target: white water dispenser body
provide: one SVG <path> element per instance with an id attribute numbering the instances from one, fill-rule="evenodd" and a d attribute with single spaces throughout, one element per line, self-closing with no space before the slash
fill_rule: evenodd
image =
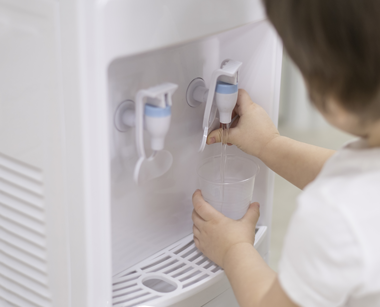
<path id="1" fill-rule="evenodd" d="M 238 306 L 223 270 L 199 253 L 192 241 L 192 194 L 198 187 L 196 171 L 202 160 L 219 153 L 219 145 L 206 146 L 207 135 L 220 121 L 212 120 L 219 111 L 222 122 L 228 120 L 232 108 L 216 90 L 217 82 L 224 82 L 244 88 L 256 103 L 260 104 L 276 124 L 278 113 L 282 49 L 280 41 L 266 18 L 260 0 L 185 0 L 179 1 L 135 0 L 81 1 L 0 0 L 0 39 L 4 46 L 0 59 L 1 100 L 0 159 L 0 239 L 2 247 L 0 289 L 0 306 L 82 307 L 185 306 L 229 307 Z M 264 259 L 268 258 L 274 174 L 257 159 L 248 156 L 232 146 L 227 149 L 228 154 L 242 155 L 257 162 L 261 169 L 252 198 L 261 203 L 261 215 L 257 230 L 255 246 Z M 150 91 L 143 102 L 158 98 L 162 108 L 170 107 L 170 116 L 153 116 L 144 108 L 137 110 L 137 94 L 164 84 L 163 93 Z M 186 100 L 188 86 L 196 78 L 202 78 L 205 89 L 196 94 L 197 100 Z M 140 162 L 140 171 L 136 181 L 136 165 Z M 124 116 L 116 116 L 119 110 Z"/>

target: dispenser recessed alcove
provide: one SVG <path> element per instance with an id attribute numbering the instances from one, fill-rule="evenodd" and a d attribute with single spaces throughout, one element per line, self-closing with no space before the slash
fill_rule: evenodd
<path id="1" fill-rule="evenodd" d="M 110 113 L 115 114 L 120 108 L 120 101 L 136 100 L 139 91 L 165 84 L 177 84 L 177 88 L 172 94 L 170 127 L 165 136 L 164 150 L 170 152 L 174 162 L 166 172 L 142 185 L 136 185 L 133 172 L 125 172 L 121 178 L 116 176 L 111 187 L 112 194 L 113 264 L 113 288 L 114 306 L 133 306 L 138 303 L 151 303 L 157 306 L 168 306 L 182 300 L 188 300 L 192 293 L 200 293 L 220 284 L 220 289 L 228 289 L 228 284 L 223 270 L 211 262 L 196 249 L 192 240 L 192 223 L 190 218 L 192 209 L 191 195 L 198 188 L 197 169 L 205 158 L 220 154 L 220 145 L 205 145 L 207 134 L 219 125 L 220 121 L 231 121 L 231 113 L 236 101 L 238 87 L 246 89 L 250 95 L 265 107 L 271 116 L 276 116 L 277 109 L 270 93 L 276 86 L 273 79 L 270 83 L 263 82 L 263 78 L 273 78 L 271 70 L 264 69 L 262 58 L 273 45 L 264 39 L 261 31 L 272 31 L 264 24 L 247 26 L 211 37 L 143 54 L 118 59 L 111 64 L 109 71 L 109 81 L 112 86 L 110 93 Z M 253 159 L 260 167 L 261 171 L 257 176 L 253 199 L 262 203 L 262 214 L 257 231 L 255 246 L 266 257 L 269 248 L 270 206 L 265 205 L 270 202 L 268 181 L 272 180 L 270 171 L 259 160 L 249 156 L 233 146 L 228 148 L 228 153 Z M 113 125 L 110 130 L 112 137 L 111 149 L 117 156 L 125 144 L 137 144 L 136 126 L 131 126 L 127 132 L 122 132 Z M 146 128 L 141 130 L 143 137 L 141 142 L 147 150 L 151 148 L 150 131 Z M 243 44 L 248 39 L 253 42 L 250 51 L 234 47 L 234 43 Z M 137 150 L 135 154 L 122 159 L 129 159 L 130 163 L 138 163 L 141 151 Z M 151 274 L 157 274 L 149 284 L 143 282 Z M 124 118 L 130 118 L 131 108 L 125 108 L 127 114 Z M 157 291 L 161 287 L 164 291 Z"/>

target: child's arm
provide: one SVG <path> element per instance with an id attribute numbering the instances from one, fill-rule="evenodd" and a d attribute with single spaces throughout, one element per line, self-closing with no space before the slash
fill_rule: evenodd
<path id="1" fill-rule="evenodd" d="M 240 306 L 245 307 L 298 307 L 288 297 L 278 282 L 275 272 L 267 265 L 253 246 L 255 236 L 254 232 L 259 216 L 259 203 L 252 203 L 242 220 L 236 221 L 232 220 L 217 211 L 203 199 L 200 191 L 196 191 L 193 196 L 193 201 L 194 209 L 192 218 L 194 225 L 193 229 L 194 235 L 194 240 L 197 248 L 218 265 L 223 267 L 232 287 Z"/>
<path id="2" fill-rule="evenodd" d="M 271 169 L 301 189 L 315 179 L 324 164 L 335 152 L 335 151 L 318 147 L 300 142 L 281 136 L 264 109 L 252 102 L 248 94 L 243 90 L 239 90 L 239 96 L 235 109 L 235 113 L 239 116 L 239 120 L 232 125 L 229 134 L 227 138 L 227 142 L 235 145 L 245 152 L 259 158 Z M 210 133 L 207 143 L 210 144 L 220 141 L 221 128 Z"/>
<path id="3" fill-rule="evenodd" d="M 286 137 L 279 136 L 267 144 L 263 149 L 259 157 L 265 164 L 275 172 L 299 188 L 302 189 L 308 184 L 315 179 L 321 170 L 324 164 L 336 151 L 296 141 Z"/>
<path id="4" fill-rule="evenodd" d="M 235 295 L 241 307 L 296 307 L 299 306 L 292 302 L 282 288 L 277 278 L 276 274 L 265 262 L 256 250 L 251 244 L 239 244 L 230 248 L 224 260 L 224 269 L 232 287 Z"/>

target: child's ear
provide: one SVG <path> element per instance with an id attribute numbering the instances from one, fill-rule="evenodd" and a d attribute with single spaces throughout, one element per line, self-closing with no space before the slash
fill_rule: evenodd
<path id="1" fill-rule="evenodd" d="M 344 107 L 342 103 L 336 99 L 332 97 L 330 97 L 326 99 L 325 106 L 324 110 L 319 110 L 326 119 L 331 119 L 335 122 L 336 121 L 341 122 L 342 120 L 345 121 L 350 112 L 347 111 Z"/>
<path id="2" fill-rule="evenodd" d="M 326 110 L 330 113 L 331 113 L 335 115 L 347 113 L 347 112 L 344 108 L 341 102 L 340 102 L 336 99 L 331 97 L 326 100 Z"/>
<path id="3" fill-rule="evenodd" d="M 341 102 L 333 98 L 326 99 L 325 110 L 319 110 L 323 116 L 326 120 L 328 122 L 335 127 L 345 132 L 358 136 L 364 137 L 366 133 L 367 127 L 361 120 L 359 116 L 353 112 L 346 109 Z"/>

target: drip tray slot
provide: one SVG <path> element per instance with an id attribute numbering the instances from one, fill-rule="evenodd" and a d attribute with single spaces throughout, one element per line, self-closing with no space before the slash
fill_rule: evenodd
<path id="1" fill-rule="evenodd" d="M 164 293 L 168 293 L 173 291 L 176 290 L 177 286 L 178 285 L 170 283 L 163 279 L 159 277 L 155 277 L 157 278 L 149 278 L 144 281 L 143 280 L 143 285 L 149 288 L 158 292 Z"/>
<path id="2" fill-rule="evenodd" d="M 195 246 L 193 239 L 192 234 L 170 246 L 138 264 L 114 276 L 113 281 L 113 307 L 129 307 L 138 306 L 142 304 L 147 305 L 162 303 L 174 297 L 180 296 L 188 291 L 197 287 L 204 288 L 216 282 L 222 278 L 224 274 L 222 269 L 203 255 Z M 261 243 L 267 230 L 267 226 L 260 226 L 256 228 L 255 248 Z"/>

